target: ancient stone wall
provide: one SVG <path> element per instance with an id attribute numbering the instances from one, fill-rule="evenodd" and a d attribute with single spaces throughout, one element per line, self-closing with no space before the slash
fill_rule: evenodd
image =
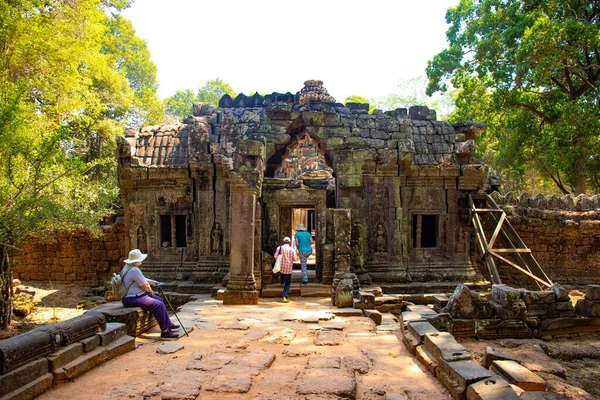
<path id="1" fill-rule="evenodd" d="M 103 233 L 100 237 L 93 237 L 90 233 L 81 231 L 71 233 L 63 232 L 56 232 L 53 240 L 43 242 L 32 242 L 25 246 L 23 255 L 16 258 L 15 278 L 23 280 L 33 280 L 59 282 L 102 282 L 108 279 L 111 274 L 120 269 L 120 261 L 126 256 L 124 245 L 124 226 L 121 220 L 107 225 L 103 225 L 102 229 Z"/>
<path id="2" fill-rule="evenodd" d="M 565 285 L 581 286 L 600 282 L 600 196 L 596 195 L 592 197 L 581 195 L 576 197 L 569 195 L 561 197 L 554 195 L 547 197 L 540 195 L 533 197 L 525 193 L 519 196 L 509 193 L 503 196 L 495 192 L 492 197 L 500 207 L 504 209 L 510 222 L 525 243 L 532 251 L 534 256 L 550 279 Z M 499 267 L 503 282 L 518 287 L 522 285 L 524 277 L 513 269 L 508 267 Z"/>

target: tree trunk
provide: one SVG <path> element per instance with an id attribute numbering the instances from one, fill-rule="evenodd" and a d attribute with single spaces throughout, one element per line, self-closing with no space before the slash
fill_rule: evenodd
<path id="1" fill-rule="evenodd" d="M 9 260 L 5 246 L 0 246 L 0 329 L 7 329 L 10 325 L 12 319 L 13 303 L 12 269 Z"/>
<path id="2" fill-rule="evenodd" d="M 584 194 L 586 193 L 586 168 L 585 163 L 586 151 L 582 156 L 575 161 L 575 179 L 576 177 L 575 195 Z"/>

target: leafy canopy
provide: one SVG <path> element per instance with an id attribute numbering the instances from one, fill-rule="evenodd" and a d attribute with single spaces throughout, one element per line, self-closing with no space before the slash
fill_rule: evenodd
<path id="1" fill-rule="evenodd" d="M 40 237 L 50 230 L 83 227 L 98 229 L 99 218 L 112 210 L 119 198 L 116 180 L 115 137 L 123 131 L 126 125 L 157 122 L 162 114 L 162 106 L 156 95 L 155 67 L 151 62 L 145 43 L 136 36 L 129 22 L 115 13 L 131 2 L 123 0 L 86 0 L 70 1 L 11 0 L 0 2 L 0 83 L 0 328 L 10 323 L 12 256 L 30 236 Z"/>
<path id="2" fill-rule="evenodd" d="M 447 22 L 451 25 L 447 32 L 449 47 L 438 54 L 427 64 L 428 94 L 446 90 L 450 81 L 458 90 L 456 119 L 478 119 L 487 123 L 489 128 L 482 138 L 484 155 L 499 169 L 518 176 L 533 168 L 541 175 L 552 181 L 564 193 L 584 193 L 588 182 L 597 190 L 597 183 L 591 177 L 598 174 L 597 156 L 599 147 L 600 118 L 598 85 L 600 74 L 600 2 L 572 0 L 462 0 L 457 7 L 449 9 L 446 16 Z"/>
<path id="3" fill-rule="evenodd" d="M 219 78 L 208 80 L 203 87 L 198 90 L 196 94 L 188 89 L 183 91 L 179 90 L 172 96 L 165 100 L 165 112 L 168 117 L 181 121 L 188 117 L 192 112 L 193 102 L 200 102 L 206 103 L 216 108 L 220 100 L 225 94 L 229 94 L 234 99 L 237 94 L 230 85 Z"/>

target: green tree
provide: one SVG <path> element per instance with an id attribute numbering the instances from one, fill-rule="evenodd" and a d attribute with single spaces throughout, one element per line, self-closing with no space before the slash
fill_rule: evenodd
<path id="1" fill-rule="evenodd" d="M 196 94 L 189 89 L 176 91 L 176 93 L 165 100 L 165 113 L 168 118 L 172 118 L 176 120 L 181 121 L 191 115 L 194 102 L 202 102 L 217 108 L 220 100 L 225 94 L 229 94 L 232 98 L 236 98 L 236 93 L 230 85 L 219 78 L 215 78 L 207 81 L 202 88 L 199 89 Z"/>
<path id="2" fill-rule="evenodd" d="M 447 11 L 446 19 L 451 26 L 447 32 L 449 47 L 438 54 L 428 63 L 427 74 L 429 78 L 428 94 L 446 90 L 449 80 L 458 90 L 456 118 L 476 118 L 488 123 L 489 129 L 482 138 L 484 150 L 498 153 L 489 157 L 496 161 L 499 169 L 506 168 L 517 174 L 523 174 L 532 167 L 553 182 L 564 193 L 584 193 L 589 176 L 597 176 L 600 124 L 600 100 L 597 88 L 600 76 L 600 3 L 575 0 L 549 0 L 544 2 L 532 0 L 461 0 L 458 6 Z"/>
<path id="3" fill-rule="evenodd" d="M 373 101 L 370 101 L 364 97 L 357 95 L 350 95 L 344 100 L 344 104 L 352 103 L 369 104 L 369 108 L 368 112 L 371 113 L 375 110 L 375 105 Z"/>
<path id="4" fill-rule="evenodd" d="M 415 78 L 401 79 L 396 88 L 396 92 L 384 98 L 380 98 L 373 100 L 375 107 L 384 110 L 393 110 L 399 108 L 409 108 L 416 105 L 423 105 L 436 110 L 440 118 L 446 119 L 450 113 L 454 110 L 454 103 L 453 99 L 454 91 L 452 90 L 442 93 L 437 93 L 432 96 L 426 95 L 427 79 L 424 75 Z"/>
<path id="5" fill-rule="evenodd" d="M 132 70 L 134 60 L 149 62 L 148 53 L 135 54 L 138 48 L 123 46 L 136 40 L 134 34 L 118 37 L 128 24 L 119 20 L 119 28 L 114 27 L 116 16 L 111 12 L 127 5 L 127 1 L 80 0 L 76 2 L 29 0 L 0 2 L 0 86 L 0 329 L 10 325 L 12 306 L 12 275 L 14 256 L 24 242 L 34 236 L 37 240 L 54 229 L 86 228 L 98 231 L 98 220 L 114 206 L 118 198 L 114 155 L 114 136 L 132 120 L 150 118 L 152 112 L 136 101 L 145 96 L 150 102 L 157 97 L 152 95 L 154 77 L 151 71 L 142 77 Z"/>
<path id="6" fill-rule="evenodd" d="M 172 96 L 165 100 L 165 112 L 167 116 L 174 118 L 178 120 L 182 121 L 186 118 L 191 115 L 192 111 L 192 107 L 194 102 L 198 101 L 197 94 L 188 89 L 183 91 L 179 90 Z"/>
<path id="7" fill-rule="evenodd" d="M 198 101 L 206 103 L 214 107 L 217 107 L 220 99 L 226 94 L 229 94 L 232 98 L 236 98 L 236 93 L 230 85 L 219 78 L 215 78 L 207 81 L 203 87 L 199 89 L 197 97 Z"/>

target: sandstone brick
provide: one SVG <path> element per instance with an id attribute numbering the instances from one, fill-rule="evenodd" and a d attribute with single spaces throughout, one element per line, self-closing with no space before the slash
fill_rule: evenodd
<path id="1" fill-rule="evenodd" d="M 516 385 L 526 391 L 546 391 L 546 385 L 544 380 L 526 368 L 511 360 L 495 360 L 492 364 L 490 370 L 495 373 L 501 376 L 509 382 Z"/>

